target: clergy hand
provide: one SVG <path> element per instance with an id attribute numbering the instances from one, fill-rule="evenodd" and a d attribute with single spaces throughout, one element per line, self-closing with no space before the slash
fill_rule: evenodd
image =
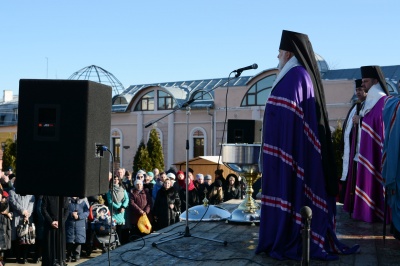
<path id="1" fill-rule="evenodd" d="M 353 124 L 358 125 L 360 120 L 360 116 L 356 115 L 354 115 L 352 119 L 353 123 Z"/>
<path id="2" fill-rule="evenodd" d="M 51 224 L 52 228 L 58 229 L 58 221 L 53 221 Z"/>

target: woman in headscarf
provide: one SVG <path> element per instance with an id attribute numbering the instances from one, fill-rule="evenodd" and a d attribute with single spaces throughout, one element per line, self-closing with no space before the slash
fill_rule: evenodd
<path id="1" fill-rule="evenodd" d="M 129 201 L 128 193 L 126 191 L 119 176 L 115 176 L 110 182 L 110 189 L 107 193 L 106 196 L 109 208 L 112 208 L 112 220 L 116 222 L 116 230 L 120 240 L 122 236 L 122 229 L 125 224 L 125 209 L 128 207 Z"/>
<path id="2" fill-rule="evenodd" d="M 224 201 L 227 201 L 233 199 L 241 199 L 241 195 L 242 193 L 240 184 L 238 178 L 235 174 L 229 174 L 227 177 L 227 186 L 224 192 Z"/>
<path id="3" fill-rule="evenodd" d="M 189 209 L 190 208 L 194 206 L 199 205 L 200 202 L 198 192 L 194 184 L 192 178 L 188 177 L 188 204 L 187 204 Z M 181 177 L 178 177 L 178 179 L 177 183 L 178 183 L 180 188 L 179 193 L 179 197 L 181 200 L 181 212 L 183 213 L 186 209 L 186 177 L 181 179 Z"/>
<path id="4" fill-rule="evenodd" d="M 131 223 L 131 236 L 140 236 L 141 234 L 137 226 L 138 221 L 140 217 L 145 213 L 152 224 L 152 220 L 153 222 L 151 211 L 152 201 L 152 197 L 149 193 L 148 189 L 143 189 L 143 181 L 140 179 L 136 179 L 134 183 L 134 188 L 132 188 L 129 194 L 130 221 Z"/>
<path id="5" fill-rule="evenodd" d="M 177 214 L 179 214 L 181 207 L 181 203 L 178 192 L 171 186 L 171 180 L 168 178 L 166 178 L 163 183 L 163 187 L 158 191 L 155 202 L 154 201 L 154 206 L 153 210 L 154 218 L 157 222 L 157 229 L 161 229 L 175 223 Z"/>
<path id="6" fill-rule="evenodd" d="M 219 178 L 217 181 L 216 179 L 212 186 L 211 190 L 208 195 L 208 198 L 209 204 L 213 205 L 217 205 L 223 202 L 224 200 L 224 194 L 222 181 Z"/>
<path id="7" fill-rule="evenodd" d="M 80 260 L 81 247 L 86 241 L 86 220 L 89 214 L 89 206 L 87 198 L 69 197 L 69 213 L 65 224 L 66 238 L 67 258 L 67 262 L 76 262 Z"/>

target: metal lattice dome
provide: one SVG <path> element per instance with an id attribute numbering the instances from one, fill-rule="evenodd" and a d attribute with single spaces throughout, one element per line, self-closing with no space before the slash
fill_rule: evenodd
<path id="1" fill-rule="evenodd" d="M 329 66 L 323 57 L 316 53 L 314 53 L 315 55 L 316 62 L 317 62 L 320 73 L 323 74 L 325 73 L 330 69 Z M 278 69 L 279 67 L 279 63 L 277 67 Z"/>
<path id="2" fill-rule="evenodd" d="M 323 57 L 316 53 L 315 54 L 315 58 L 317 62 L 319 70 L 321 73 L 325 73 L 329 70 L 329 66 Z"/>
<path id="3" fill-rule="evenodd" d="M 124 89 L 124 88 L 121 82 L 111 73 L 100 67 L 93 65 L 92 65 L 81 69 L 72 74 L 68 79 L 73 80 L 88 80 L 100 83 L 106 85 L 111 86 L 113 90 L 112 96 L 114 97 L 115 96 L 120 94 Z"/>

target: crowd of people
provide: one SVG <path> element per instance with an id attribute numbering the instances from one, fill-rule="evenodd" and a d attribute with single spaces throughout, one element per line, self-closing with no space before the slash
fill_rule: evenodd
<path id="1" fill-rule="evenodd" d="M 153 230 L 159 230 L 179 221 L 179 215 L 188 208 L 205 203 L 203 199 L 207 198 L 209 204 L 216 205 L 231 199 L 242 199 L 244 186 L 239 177 L 234 174 L 230 174 L 225 178 L 221 169 L 215 170 L 215 174 L 214 183 L 211 174 L 205 174 L 199 173 L 195 174 L 190 167 L 186 177 L 186 173 L 182 171 L 161 171 L 156 168 L 151 171 L 140 170 L 136 173 L 132 173 L 122 168 L 118 168 L 113 177 L 113 186 L 110 185 L 110 190 L 106 195 L 106 203 L 113 208 L 113 218 L 116 222 L 117 232 L 121 243 L 124 244 L 143 235 L 137 226 L 139 218 L 145 213 L 152 226 Z M 188 201 L 186 204 L 186 197 Z"/>
<path id="2" fill-rule="evenodd" d="M 87 231 L 87 218 L 89 214 L 89 203 L 87 198 L 47 196 L 39 195 L 22 195 L 18 194 L 18 186 L 17 178 L 10 167 L 6 172 L 0 171 L 0 242 L 0 266 L 4 266 L 8 258 L 16 258 L 17 263 L 22 264 L 28 263 L 28 258 L 34 263 L 42 263 L 42 265 L 64 265 L 69 261 L 80 261 L 81 246 L 85 244 Z M 63 203 L 62 222 L 59 221 L 59 199 L 63 199 Z M 57 256 L 59 253 L 62 257 L 61 259 Z M 61 229 L 63 233 L 59 233 Z M 22 228 L 27 228 L 26 231 Z"/>
<path id="3" fill-rule="evenodd" d="M 171 170 L 167 172 L 156 169 L 151 171 L 139 170 L 136 174 L 119 167 L 109 177 L 109 190 L 104 194 L 81 198 L 77 197 L 64 197 L 37 195 L 19 195 L 16 176 L 10 167 L 6 172 L 0 172 L 0 266 L 5 265 L 7 258 L 16 258 L 18 264 L 25 264 L 29 260 L 34 263 L 42 263 L 42 265 L 64 265 L 69 262 L 79 262 L 83 249 L 88 245 L 91 205 L 104 205 L 110 211 L 112 226 L 120 244 L 125 244 L 144 235 L 139 229 L 137 224 L 140 217 L 146 214 L 154 230 L 159 230 L 179 221 L 179 215 L 186 210 L 186 173 L 182 171 L 175 172 Z M 209 174 L 204 175 L 200 173 L 194 175 L 193 170 L 189 168 L 188 177 L 188 207 L 202 204 L 206 197 L 210 204 L 218 204 L 231 199 L 241 199 L 244 185 L 238 176 L 231 174 L 224 178 L 223 171 L 218 168 L 215 172 L 215 182 Z M 34 225 L 34 234 L 27 236 L 34 239 L 20 239 L 19 228 L 23 224 Z M 58 212 L 59 206 L 63 206 L 62 212 Z M 64 200 L 60 205 L 59 200 Z"/>

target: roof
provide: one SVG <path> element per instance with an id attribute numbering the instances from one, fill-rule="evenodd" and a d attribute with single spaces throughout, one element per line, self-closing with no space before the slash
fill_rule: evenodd
<path id="1" fill-rule="evenodd" d="M 143 89 L 154 86 L 161 87 L 171 94 L 174 98 L 179 108 L 190 100 L 192 95 L 198 91 L 202 91 L 209 92 L 214 98 L 214 89 L 221 86 L 227 86 L 228 78 L 216 78 L 214 79 L 208 79 L 184 81 L 167 82 L 132 85 L 123 91 L 118 97 L 124 98 L 123 103 L 113 104 L 112 109 L 113 112 L 126 112 L 129 104 L 135 95 Z M 329 70 L 327 66 L 322 65 L 321 75 L 323 80 L 352 80 L 361 78 L 360 68 L 343 69 Z M 400 79 L 400 65 L 395 65 L 393 66 L 385 66 L 381 67 L 382 70 L 388 83 L 392 87 L 391 91 L 397 92 L 396 85 Z M 255 76 L 244 76 L 231 79 L 229 83 L 229 87 L 244 86 Z M 194 102 L 190 105 L 193 109 L 200 108 L 213 107 L 213 100 L 203 100 L 201 101 Z M 319 59 L 319 63 L 326 63 L 323 59 Z"/>
<path id="2" fill-rule="evenodd" d="M 209 92 L 214 98 L 214 90 L 218 87 L 227 86 L 231 87 L 244 86 L 251 80 L 252 76 L 242 76 L 244 77 L 232 78 L 225 78 L 207 79 L 199 80 L 181 81 L 147 84 L 131 85 L 121 93 L 118 97 L 124 97 L 126 100 L 126 104 L 118 104 L 112 106 L 112 112 L 125 112 L 129 104 L 135 95 L 143 89 L 156 86 L 157 87 L 161 87 L 174 97 L 179 107 L 182 107 L 183 104 L 190 100 L 192 95 L 198 91 Z M 213 107 L 213 101 L 202 100 L 191 104 L 191 107 L 195 109 L 198 108 Z"/>
<path id="3" fill-rule="evenodd" d="M 330 80 L 345 79 L 352 80 L 361 78 L 361 73 L 360 68 L 353 68 L 349 69 L 344 69 L 330 70 L 323 74 L 322 79 L 326 80 Z M 383 72 L 386 79 L 393 82 L 397 83 L 400 79 L 400 65 L 396 65 L 392 66 L 385 66 L 381 67 L 382 72 Z"/>
<path id="4" fill-rule="evenodd" d="M 221 158 L 218 158 L 221 156 L 199 156 L 189 160 L 190 165 L 215 165 L 217 164 L 222 165 L 223 163 Z M 186 161 L 181 161 L 183 162 L 179 162 L 172 164 L 175 165 L 179 165 L 186 164 Z"/>

